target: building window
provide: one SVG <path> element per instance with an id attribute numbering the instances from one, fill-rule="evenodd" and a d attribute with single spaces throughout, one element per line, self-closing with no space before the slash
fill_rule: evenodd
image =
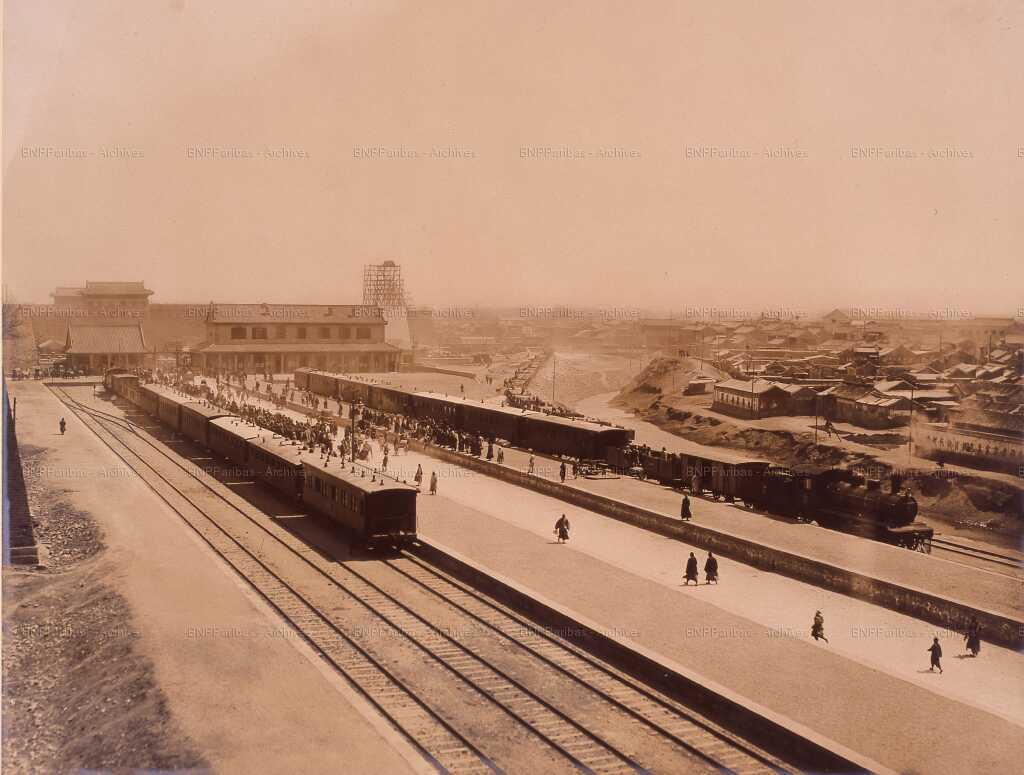
<path id="1" fill-rule="evenodd" d="M 356 327 L 356 339 L 370 339 L 370 327 Z"/>
<path id="2" fill-rule="evenodd" d="M 264 327 L 254 327 L 252 330 L 252 339 L 256 339 L 267 340 L 267 329 Z"/>
<path id="3" fill-rule="evenodd" d="M 330 328 L 326 326 L 321 326 L 318 330 L 318 335 L 319 339 L 324 340 L 330 339 Z"/>
<path id="4" fill-rule="evenodd" d="M 297 339 L 307 339 L 307 331 L 305 326 L 299 326 L 297 329 Z"/>
<path id="5" fill-rule="evenodd" d="M 351 328 L 347 326 L 339 326 L 339 335 L 341 340 L 346 340 L 351 338 Z"/>
<path id="6" fill-rule="evenodd" d="M 230 332 L 230 336 L 232 340 L 239 340 L 247 338 L 246 331 L 245 327 L 232 327 Z"/>
<path id="7" fill-rule="evenodd" d="M 279 339 L 283 339 L 287 337 L 287 327 L 284 325 L 277 325 L 275 329 L 275 338 Z"/>

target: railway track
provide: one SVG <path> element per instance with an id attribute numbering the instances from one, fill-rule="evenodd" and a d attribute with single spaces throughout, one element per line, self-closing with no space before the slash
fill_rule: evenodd
<path id="1" fill-rule="evenodd" d="M 933 549 L 938 549 L 955 554 L 983 561 L 1006 568 L 1010 568 L 1018 571 L 1022 569 L 1022 563 L 1014 557 L 936 537 L 932 537 L 931 542 Z"/>
<path id="2" fill-rule="evenodd" d="M 490 728 L 484 734 L 442 700 L 407 673 L 390 667 L 397 651 L 406 665 L 427 662 L 461 692 L 469 691 L 496 716 L 515 727 L 520 740 L 541 748 L 564 768 L 599 773 L 621 773 L 685 767 L 740 773 L 787 771 L 787 766 L 734 735 L 602 663 L 407 553 L 389 561 L 343 565 L 268 519 L 218 493 L 207 473 L 186 464 L 127 420 L 82 404 L 60 388 L 61 399 L 229 564 L 254 588 L 441 772 L 499 772 L 498 757 L 486 750 L 495 735 Z M 562 709 L 571 697 L 572 715 Z M 632 752 L 639 740 L 642 753 Z"/>

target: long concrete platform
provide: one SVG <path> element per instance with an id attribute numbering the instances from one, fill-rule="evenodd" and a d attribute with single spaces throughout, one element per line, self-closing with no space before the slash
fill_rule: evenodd
<path id="1" fill-rule="evenodd" d="M 952 629 L 962 629 L 973 615 L 980 620 L 992 641 L 1015 648 L 1024 647 L 1024 601 L 1020 574 L 987 571 L 817 526 L 753 512 L 741 506 L 699 497 L 691 497 L 692 522 L 679 519 L 681 495 L 669 487 L 628 477 L 605 479 L 570 478 L 561 483 L 558 461 L 536 456 L 533 475 L 528 473 L 529 453 L 506 448 L 504 465 L 414 441 L 415 449 L 437 458 L 524 487 L 764 569 L 824 586 Z"/>
<path id="2" fill-rule="evenodd" d="M 166 696 L 172 716 L 215 771 L 228 773 L 361 772 L 434 772 L 411 746 L 290 629 L 268 605 L 240 579 L 136 475 L 39 381 L 9 382 L 10 394 L 19 398 L 16 431 L 19 444 L 48 450 L 41 464 L 52 488 L 63 492 L 69 503 L 93 516 L 103 532 L 110 585 L 127 600 L 135 620 L 124 625 L 136 633 L 135 646 L 153 664 L 158 685 Z M 78 387 L 77 399 L 93 401 L 88 388 Z M 56 431 L 61 415 L 68 421 L 65 436 Z M 59 680 L 73 681 L 75 676 L 55 676 Z M 97 409 L 110 406 L 98 400 Z"/>
<path id="3" fill-rule="evenodd" d="M 978 659 L 960 659 L 959 633 L 939 632 L 912 620 L 873 619 L 869 605 L 858 602 L 845 608 L 832 596 L 796 591 L 775 592 L 771 577 L 763 579 L 768 596 L 742 567 L 725 561 L 720 586 L 680 587 L 682 554 L 676 542 L 627 525 L 599 521 L 569 509 L 574 528 L 570 545 L 558 545 L 550 532 L 556 513 L 534 514 L 542 495 L 515 500 L 499 482 L 459 480 L 459 488 L 490 489 L 495 497 L 476 508 L 440 495 L 419 498 L 420 534 L 437 550 L 514 589 L 632 651 L 688 686 L 717 687 L 725 704 L 735 702 L 788 729 L 805 729 L 891 771 L 1000 773 L 1017 770 L 1022 752 L 1024 711 L 1019 700 L 1024 657 L 989 645 Z M 830 644 L 811 641 L 808 634 L 814 604 L 828 613 Z M 945 674 L 929 673 L 926 649 L 936 633 L 946 649 Z M 791 608 L 807 601 L 805 629 L 793 624 Z M 442 487 L 455 488 L 453 481 L 442 479 Z M 694 689 L 698 703 L 707 693 Z"/>

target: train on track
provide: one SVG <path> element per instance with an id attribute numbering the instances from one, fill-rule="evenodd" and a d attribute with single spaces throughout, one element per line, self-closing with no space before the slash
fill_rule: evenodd
<path id="1" fill-rule="evenodd" d="M 882 481 L 866 478 L 850 470 L 809 465 L 787 467 L 741 457 L 724 450 L 715 450 L 713 455 L 665 452 L 633 445 L 634 431 L 606 424 L 560 417 L 430 393 L 414 391 L 306 368 L 295 371 L 295 387 L 351 403 L 358 401 L 375 410 L 442 422 L 457 430 L 478 434 L 522 448 L 599 463 L 619 474 L 634 475 L 698 495 L 742 503 L 749 507 L 928 552 L 934 529 L 917 520 L 918 504 L 913 494 L 894 476 L 884 487 Z"/>
<path id="2" fill-rule="evenodd" d="M 392 386 L 352 379 L 345 376 L 309 369 L 299 369 L 294 374 L 295 387 L 351 403 L 359 401 L 372 409 L 440 422 L 461 431 L 478 434 L 491 439 L 502 439 L 514 446 L 531 449 L 541 453 L 589 458 L 602 458 L 606 447 L 619 447 L 629 444 L 634 436 L 634 431 L 609 424 L 490 404 L 465 398 L 458 398 L 436 393 L 406 390 Z"/>
<path id="3" fill-rule="evenodd" d="M 159 385 L 141 383 L 139 377 L 121 370 L 110 370 L 103 376 L 106 389 L 137 406 L 144 412 L 289 498 L 301 500 L 308 508 L 342 526 L 357 544 L 405 546 L 415 540 L 417 532 L 416 502 L 417 488 L 374 472 L 361 465 L 344 466 L 335 459 L 326 464 L 316 452 L 305 452 L 300 445 L 274 436 L 271 432 L 248 423 L 237 416 L 190 396 Z"/>

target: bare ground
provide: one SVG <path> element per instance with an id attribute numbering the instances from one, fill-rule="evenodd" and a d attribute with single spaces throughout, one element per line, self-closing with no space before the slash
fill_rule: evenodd
<path id="1" fill-rule="evenodd" d="M 73 508 L 65 493 L 46 480 L 45 450 L 21 447 L 27 494 L 36 536 L 49 564 L 32 569 L 5 566 L 3 577 L 3 760 L 8 773 L 60 772 L 78 770 L 205 769 L 204 761 L 176 727 L 154 677 L 152 664 L 136 648 L 138 635 L 128 603 L 106 581 L 112 569 L 104 559 L 103 537 L 91 515 Z"/>

